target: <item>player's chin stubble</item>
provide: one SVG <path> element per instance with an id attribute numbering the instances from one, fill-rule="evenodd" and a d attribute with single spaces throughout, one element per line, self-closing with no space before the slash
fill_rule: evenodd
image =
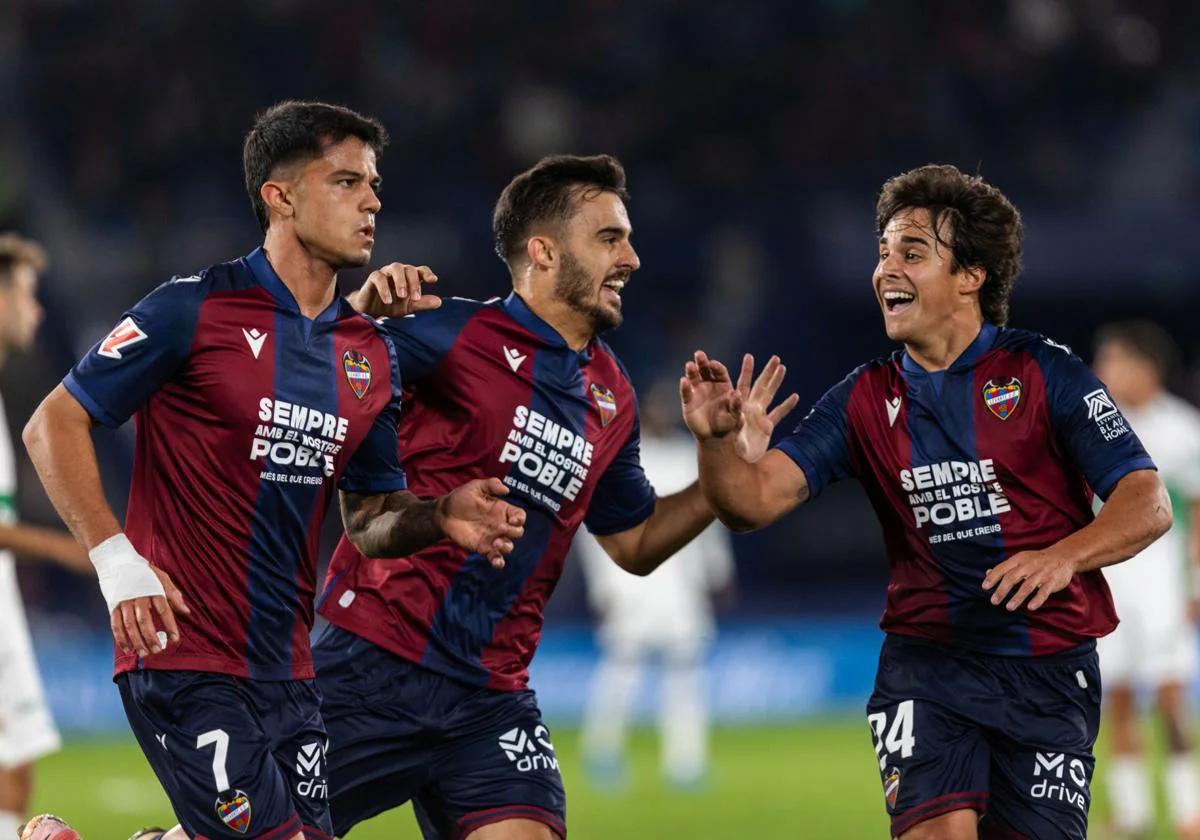
<path id="1" fill-rule="evenodd" d="M 571 253 L 567 252 L 562 255 L 562 266 L 555 284 L 555 295 L 573 309 L 591 320 L 593 332 L 597 335 L 619 327 L 623 320 L 622 312 L 609 310 L 600 305 L 597 299 L 598 293 L 591 278 Z"/>

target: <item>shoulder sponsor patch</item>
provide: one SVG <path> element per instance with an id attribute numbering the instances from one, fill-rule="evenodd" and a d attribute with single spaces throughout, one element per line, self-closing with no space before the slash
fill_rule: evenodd
<path id="1" fill-rule="evenodd" d="M 1112 441 L 1128 433 L 1130 429 L 1125 419 L 1110 396 L 1104 388 L 1100 388 L 1086 394 L 1083 398 L 1088 414 L 1088 419 L 1095 422 L 1105 441 Z"/>
<path id="2" fill-rule="evenodd" d="M 123 358 L 121 351 L 148 338 L 147 334 L 141 329 L 131 316 L 127 316 L 101 341 L 97 351 L 99 355 L 118 360 Z"/>
<path id="3" fill-rule="evenodd" d="M 1020 401 L 1022 390 L 1022 385 L 1018 379 L 1011 377 L 999 381 L 989 380 L 983 388 L 982 395 L 986 406 L 992 414 L 1002 420 L 1007 420 L 1015 411 Z"/>

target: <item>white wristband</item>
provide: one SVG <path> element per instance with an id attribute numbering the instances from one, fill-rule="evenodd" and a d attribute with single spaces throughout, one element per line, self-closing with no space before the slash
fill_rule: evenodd
<path id="1" fill-rule="evenodd" d="M 149 596 L 165 596 L 164 588 L 146 559 L 139 554 L 123 533 L 118 533 L 89 550 L 89 557 L 97 572 L 101 590 L 110 614 L 124 601 Z"/>

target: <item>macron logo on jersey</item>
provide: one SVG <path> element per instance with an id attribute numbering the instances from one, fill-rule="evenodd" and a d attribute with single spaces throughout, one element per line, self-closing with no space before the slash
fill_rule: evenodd
<path id="1" fill-rule="evenodd" d="M 889 422 L 889 427 L 893 426 L 898 416 L 901 405 L 901 396 L 896 396 L 892 400 L 884 400 Z"/>
<path id="2" fill-rule="evenodd" d="M 260 332 L 256 327 L 249 330 L 242 328 L 243 334 L 252 352 L 255 359 L 258 359 L 264 343 L 267 337 L 268 333 L 264 332 Z"/>
<path id="3" fill-rule="evenodd" d="M 102 341 L 97 350 L 97 354 L 110 358 L 119 360 L 123 358 L 121 351 L 146 339 L 147 335 L 130 316 L 126 316 Z"/>
<path id="4" fill-rule="evenodd" d="M 516 349 L 511 349 L 504 345 L 503 350 L 505 358 L 513 372 L 517 372 L 521 364 L 528 357 L 522 354 Z"/>

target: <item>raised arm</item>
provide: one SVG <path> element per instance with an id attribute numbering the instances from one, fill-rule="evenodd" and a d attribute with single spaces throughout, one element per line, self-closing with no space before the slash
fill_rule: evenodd
<path id="1" fill-rule="evenodd" d="M 422 500 L 407 490 L 380 494 L 340 493 L 340 500 L 343 522 L 347 538 L 367 557 L 395 558 L 409 555 L 443 539 L 450 539 L 462 547 L 488 557 L 494 568 L 503 568 L 503 556 L 513 550 L 514 541 L 524 534 L 525 511 L 500 499 L 508 490 L 498 478 L 469 481 L 443 497 Z"/>
<path id="2" fill-rule="evenodd" d="M 745 356 L 736 388 L 724 365 L 697 351 L 693 360 L 687 363 L 680 385 L 684 419 L 698 442 L 701 490 L 718 518 L 730 529 L 742 533 L 773 523 L 809 498 L 807 477 L 791 458 L 777 450 L 766 451 L 775 426 L 799 401 L 794 393 L 772 410 L 770 406 L 787 370 L 776 356 L 771 358 L 756 381 L 753 377 L 754 357 Z"/>
<path id="3" fill-rule="evenodd" d="M 1170 499 L 1160 478 L 1154 470 L 1142 469 L 1130 472 L 1118 481 L 1097 516 L 1091 523 L 1044 550 L 1020 552 L 989 571 L 982 584 L 985 590 L 994 589 L 991 602 L 998 605 L 1008 599 L 1007 610 L 1016 610 L 1028 600 L 1028 610 L 1035 611 L 1054 593 L 1066 587 L 1075 574 L 1093 570 L 1128 560 L 1164 534 L 1172 526 L 1173 518 Z"/>
<path id="4" fill-rule="evenodd" d="M 23 441 L 50 499 L 64 522 L 83 546 L 87 548 L 109 610 L 114 639 L 125 653 L 135 649 L 141 657 L 165 648 L 153 623 L 156 613 L 165 629 L 167 644 L 178 640 L 179 632 L 171 608 L 189 612 L 179 592 L 164 571 L 151 567 L 129 542 L 104 497 L 97 460 L 91 436 L 92 418 L 79 402 L 60 383 L 41 404 L 23 431 Z"/>

